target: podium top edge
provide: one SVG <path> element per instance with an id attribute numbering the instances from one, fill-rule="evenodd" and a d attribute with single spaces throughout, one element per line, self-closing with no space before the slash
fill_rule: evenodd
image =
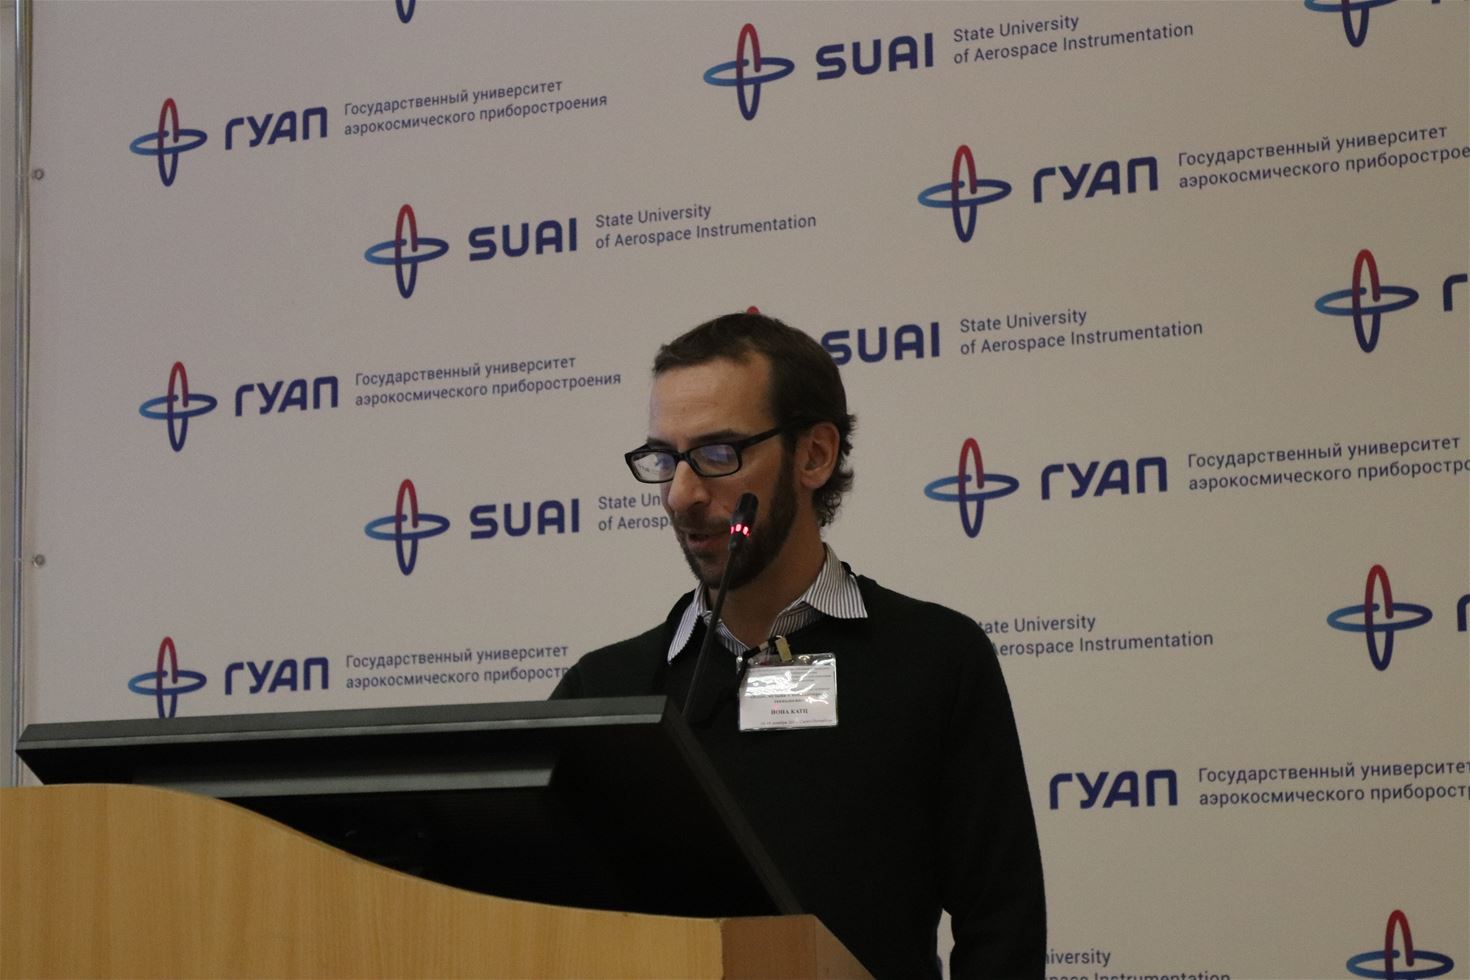
<path id="1" fill-rule="evenodd" d="M 122 745 L 136 741 L 163 742 L 174 740 L 195 742 L 302 737 L 320 738 L 327 735 L 400 734 L 437 731 L 445 733 L 523 728 L 571 728 L 616 725 L 656 724 L 672 712 L 664 696 L 630 697 L 347 709 L 203 716 L 166 719 L 135 719 L 37 723 L 26 725 L 15 747 L 19 755 L 34 750 L 99 744 Z"/>

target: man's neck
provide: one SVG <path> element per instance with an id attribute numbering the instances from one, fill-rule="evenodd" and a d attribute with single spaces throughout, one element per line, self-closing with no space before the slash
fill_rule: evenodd
<path id="1" fill-rule="evenodd" d="M 746 646 L 756 646 L 766 640 L 777 616 L 808 589 L 820 573 L 825 561 L 825 548 L 816 529 L 812 527 L 809 534 L 792 533 L 775 559 L 756 579 L 727 594 L 721 618 L 730 632 Z"/>

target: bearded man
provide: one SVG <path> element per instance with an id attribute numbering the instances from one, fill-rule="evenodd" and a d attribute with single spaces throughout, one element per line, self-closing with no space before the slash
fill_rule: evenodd
<path id="1" fill-rule="evenodd" d="M 799 900 L 878 977 L 939 977 L 936 936 L 942 908 L 951 912 L 955 943 L 950 962 L 953 977 L 1043 977 L 1045 912 L 1039 845 L 1012 710 L 993 646 L 975 622 L 953 610 L 898 594 L 852 572 L 821 539 L 854 479 L 847 463 L 854 421 L 837 367 L 812 338 L 769 317 L 746 312 L 711 319 L 661 348 L 654 361 L 647 439 L 625 457 L 636 480 L 658 484 L 680 548 L 699 585 L 677 601 L 662 624 L 639 636 L 589 653 L 562 678 L 553 698 L 664 694 L 683 707 L 693 731 Z M 776 717 L 747 678 L 781 661 L 810 665 L 820 693 L 800 718 Z M 746 492 L 756 494 L 761 508 L 746 548 L 729 557 L 731 515 Z M 723 612 L 697 690 L 690 689 L 725 562 L 731 561 Z M 679 833 L 679 814 L 668 814 L 670 835 Z"/>

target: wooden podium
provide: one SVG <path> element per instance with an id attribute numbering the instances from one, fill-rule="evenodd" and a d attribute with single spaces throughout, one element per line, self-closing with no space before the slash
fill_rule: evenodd
<path id="1" fill-rule="evenodd" d="M 489 897 L 428 882 L 353 857 L 268 819 L 217 799 L 140 786 L 66 785 L 0 790 L 0 976 L 7 977 L 865 977 L 861 964 L 812 916 L 697 919 L 568 908 Z"/>

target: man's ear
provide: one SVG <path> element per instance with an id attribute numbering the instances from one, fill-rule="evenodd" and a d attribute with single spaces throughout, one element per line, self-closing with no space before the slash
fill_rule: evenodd
<path id="1" fill-rule="evenodd" d="M 829 422 L 822 422 L 814 425 L 800 437 L 797 447 L 797 477 L 801 486 L 807 489 L 814 490 L 825 484 L 837 466 L 840 438 L 836 426 Z"/>

